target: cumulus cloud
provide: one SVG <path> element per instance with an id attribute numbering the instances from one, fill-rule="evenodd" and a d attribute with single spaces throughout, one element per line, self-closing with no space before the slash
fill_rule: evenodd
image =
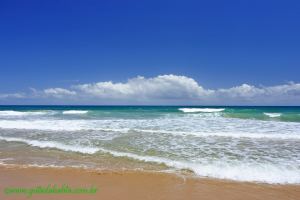
<path id="1" fill-rule="evenodd" d="M 266 88 L 266 93 L 269 94 L 285 95 L 290 96 L 300 96 L 300 83 L 296 83 L 290 82 L 289 84 L 279 85 Z"/>
<path id="2" fill-rule="evenodd" d="M 75 91 L 71 91 L 63 88 L 48 88 L 50 89 L 46 89 L 43 91 L 46 96 L 51 96 L 49 97 L 53 96 L 51 97 L 61 98 L 73 96 L 77 94 Z"/>
<path id="3" fill-rule="evenodd" d="M 224 96 L 234 98 L 245 98 L 247 99 L 255 97 L 255 96 L 264 94 L 265 92 L 263 88 L 258 88 L 254 86 L 246 84 L 242 84 L 241 86 L 238 86 L 227 89 L 220 89 L 215 92 L 221 97 L 222 96 Z"/>
<path id="4" fill-rule="evenodd" d="M 152 78 L 145 78 L 141 76 L 131 79 L 130 79 L 125 83 L 101 82 L 90 84 L 85 84 L 73 86 L 73 88 L 85 94 L 101 98 L 116 99 L 132 99 L 136 98 L 143 99 L 200 99 L 209 95 L 212 91 L 203 89 L 196 81 L 190 78 L 184 76 L 166 75 L 162 75 Z"/>
<path id="5" fill-rule="evenodd" d="M 300 98 L 300 84 L 291 82 L 290 83 L 281 85 L 271 86 L 267 86 L 257 87 L 252 85 L 244 84 L 240 86 L 230 88 L 226 89 L 220 89 L 215 92 L 219 100 L 220 99 L 236 102 L 246 102 L 259 104 L 262 103 L 281 104 L 288 103 L 292 103 L 299 104 Z"/>
<path id="6" fill-rule="evenodd" d="M 0 99 L 17 98 L 24 98 L 25 96 L 25 94 L 21 93 L 9 93 L 7 94 L 0 94 Z"/>
<path id="7" fill-rule="evenodd" d="M 286 84 L 271 86 L 262 86 L 258 87 L 250 84 L 243 84 L 239 86 L 228 88 L 215 89 L 215 90 L 204 88 L 193 79 L 185 76 L 171 75 L 162 75 L 150 78 L 140 76 L 130 79 L 125 82 L 111 82 L 113 81 L 91 83 L 74 85 L 69 88 L 49 88 L 42 90 L 31 89 L 34 98 L 40 98 L 44 97 L 52 99 L 69 100 L 75 101 L 79 104 L 84 104 L 88 103 L 97 104 L 204 104 L 253 105 L 261 104 L 262 105 L 272 105 L 299 104 L 300 100 L 300 83 L 291 82 Z"/>

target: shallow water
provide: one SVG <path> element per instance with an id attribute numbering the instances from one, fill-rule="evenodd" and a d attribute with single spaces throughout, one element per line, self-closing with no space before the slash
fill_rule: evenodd
<path id="1" fill-rule="evenodd" d="M 85 166 L 95 168 L 119 168 L 154 170 L 190 170 L 197 175 L 209 177 L 243 181 L 249 181 L 275 183 L 300 183 L 300 107 L 225 107 L 147 106 L 0 106 L 0 162 L 7 163 L 72 166 Z"/>

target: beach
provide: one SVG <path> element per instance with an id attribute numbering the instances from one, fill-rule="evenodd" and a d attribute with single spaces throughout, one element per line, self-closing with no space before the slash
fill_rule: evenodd
<path id="1" fill-rule="evenodd" d="M 0 173 L 1 199 L 158 199 L 288 199 L 297 199 L 300 195 L 300 107 L 201 107 L 165 106 L 0 106 Z M 96 187 L 98 192 L 91 193 Z M 17 194 L 15 189 L 23 191 Z M 60 193 L 67 188 L 67 192 Z"/>
<path id="2" fill-rule="evenodd" d="M 300 200 L 300 36 L 300 1 L 287 2 L 279 1 L 72 1 L 61 0 L 51 1 L 10 1 L 0 0 L 0 43 L 0 200 L 195 200 Z"/>
<path id="3" fill-rule="evenodd" d="M 188 177 L 167 173 L 132 171 L 95 171 L 71 168 L 47 168 L 8 166 L 0 166 L 0 188 L 1 190 L 0 199 L 11 199 L 15 200 L 28 199 L 50 199 L 72 199 L 76 200 L 83 199 L 123 200 L 128 199 L 132 200 L 149 199 L 159 199 L 163 200 L 174 199 L 198 199 L 211 200 L 215 199 L 232 200 L 247 199 L 256 200 L 289 200 L 298 199 L 300 195 L 300 185 L 278 185 L 236 182 L 221 180 L 202 178 Z M 4 195 L 3 190 L 7 187 L 22 187 L 26 188 L 49 185 L 54 184 L 59 185 L 66 184 L 72 187 L 86 187 L 95 186 L 98 191 L 94 194 L 34 194 L 29 198 L 23 194 L 16 194 Z"/>

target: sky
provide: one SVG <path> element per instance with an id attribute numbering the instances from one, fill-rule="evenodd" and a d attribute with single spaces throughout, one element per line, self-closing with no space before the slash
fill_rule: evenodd
<path id="1" fill-rule="evenodd" d="M 0 104 L 147 104 L 236 105 L 300 105 L 300 1 L 258 0 L 222 1 L 218 0 L 204 1 L 153 0 L 149 1 L 113 0 L 58 0 L 46 1 L 0 0 Z"/>

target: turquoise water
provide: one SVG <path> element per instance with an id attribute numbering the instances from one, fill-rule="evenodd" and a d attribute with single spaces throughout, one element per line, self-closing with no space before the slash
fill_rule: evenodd
<path id="1" fill-rule="evenodd" d="M 244 181 L 276 183 L 300 183 L 300 107 L 232 107 L 216 106 L 212 107 L 182 106 L 0 106 L 0 141 L 2 145 L 1 160 L 3 164 L 16 160 L 17 154 L 9 154 L 4 150 L 11 149 L 18 153 L 18 145 L 24 145 L 37 150 L 48 150 L 48 155 L 54 150 L 66 155 L 71 152 L 79 156 L 88 157 L 91 165 L 95 167 L 101 156 L 105 155 L 117 160 L 122 165 L 124 158 L 129 159 L 133 162 L 140 162 L 160 166 L 162 164 L 175 171 L 188 169 L 198 176 Z M 58 156 L 53 155 L 51 160 L 43 160 L 43 155 L 32 161 L 28 158 L 32 164 L 47 165 L 55 165 L 62 161 L 54 159 Z M 76 161 L 78 165 L 87 163 L 85 158 L 84 162 Z M 62 162 L 67 166 L 67 162 Z"/>
<path id="2" fill-rule="evenodd" d="M 85 110 L 89 111 L 87 115 L 83 116 L 87 118 L 108 117 L 114 117 L 119 118 L 126 117 L 130 118 L 147 117 L 153 117 L 162 115 L 166 114 L 179 113 L 183 113 L 178 109 L 183 108 L 223 108 L 225 109 L 222 113 L 224 117 L 240 118 L 245 119 L 270 120 L 293 122 L 300 122 L 300 106 L 226 106 L 161 106 L 0 106 L 0 111 L 22 111 L 26 112 L 31 111 L 52 111 Z M 59 111 L 55 114 L 61 114 Z"/>

